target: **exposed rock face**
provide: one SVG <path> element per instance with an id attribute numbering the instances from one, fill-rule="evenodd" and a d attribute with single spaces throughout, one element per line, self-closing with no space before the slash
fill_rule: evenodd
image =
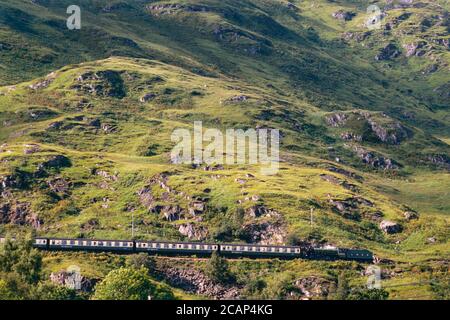
<path id="1" fill-rule="evenodd" d="M 239 296 L 239 287 L 225 286 L 212 282 L 208 277 L 198 270 L 192 269 L 187 269 L 168 267 L 161 271 L 162 276 L 171 286 L 183 289 L 185 291 L 193 294 L 202 295 L 218 299 L 237 299 Z"/>
<path id="2" fill-rule="evenodd" d="M 49 86 L 53 80 L 51 79 L 45 79 L 45 80 L 38 82 L 29 86 L 30 89 L 37 90 L 45 88 Z"/>
<path id="3" fill-rule="evenodd" d="M 419 214 L 417 212 L 413 211 L 407 211 L 403 212 L 403 214 L 406 220 L 410 220 L 417 219 L 419 218 Z"/>
<path id="4" fill-rule="evenodd" d="M 189 206 L 189 212 L 192 216 L 196 216 L 201 214 L 204 213 L 205 209 L 206 209 L 205 204 L 204 202 L 200 201 L 194 201 L 196 202 L 192 202 Z"/>
<path id="5" fill-rule="evenodd" d="M 358 175 L 354 173 L 341 168 L 333 167 L 329 167 L 328 169 L 329 171 L 344 175 L 345 176 L 349 178 L 356 179 L 354 180 L 362 181 L 363 179 L 363 177 Z"/>
<path id="6" fill-rule="evenodd" d="M 367 120 L 370 125 L 372 130 L 381 142 L 395 145 L 410 137 L 411 135 L 410 131 L 406 127 L 402 126 L 399 122 L 395 121 L 387 123 L 382 124 L 378 122 L 371 118 Z"/>
<path id="7" fill-rule="evenodd" d="M 365 40 L 369 37 L 371 33 L 369 32 L 345 32 L 342 36 L 342 38 L 346 41 L 354 40 L 355 41 L 359 43 Z"/>
<path id="8" fill-rule="evenodd" d="M 39 164 L 37 168 L 38 170 L 39 171 L 47 169 L 59 169 L 65 167 L 69 167 L 72 165 L 70 159 L 65 156 L 61 155 L 54 155 L 56 156 L 51 156 L 48 160 Z"/>
<path id="9" fill-rule="evenodd" d="M 248 96 L 244 95 L 236 95 L 238 96 L 234 96 L 228 99 L 228 102 L 235 103 L 244 102 L 248 100 L 249 98 Z"/>
<path id="10" fill-rule="evenodd" d="M 153 211 L 156 205 L 155 204 L 155 199 L 153 195 L 152 196 L 151 188 L 149 187 L 145 187 L 139 191 L 138 192 L 139 199 L 141 204 L 149 211 Z"/>
<path id="11" fill-rule="evenodd" d="M 299 289 L 300 293 L 300 299 L 324 298 L 328 295 L 331 284 L 328 280 L 318 277 L 314 276 L 310 276 L 305 278 L 299 279 L 295 281 L 294 286 Z"/>
<path id="12" fill-rule="evenodd" d="M 402 231 L 402 227 L 397 223 L 391 221 L 385 220 L 383 220 L 380 224 L 380 229 L 384 232 L 388 234 L 392 234 L 397 233 Z"/>
<path id="13" fill-rule="evenodd" d="M 140 102 L 144 103 L 154 99 L 155 97 L 156 99 L 156 94 L 152 93 L 146 93 L 145 95 L 140 98 Z"/>
<path id="14" fill-rule="evenodd" d="M 361 142 L 362 140 L 362 136 L 351 132 L 346 132 L 341 134 L 341 138 L 344 140 L 351 141 Z"/>
<path id="15" fill-rule="evenodd" d="M 342 200 L 328 199 L 334 211 L 338 213 L 347 219 L 358 220 L 361 218 L 360 211 L 360 207 L 363 206 L 369 207 L 373 207 L 373 203 L 368 200 L 361 198 L 352 197 Z"/>
<path id="16" fill-rule="evenodd" d="M 68 182 L 64 179 L 60 177 L 58 178 L 52 179 L 47 182 L 47 183 L 52 191 L 61 195 L 66 196 L 69 194 L 69 189 L 70 187 Z"/>
<path id="17" fill-rule="evenodd" d="M 450 158 L 448 155 L 444 154 L 438 154 L 434 155 L 429 155 L 426 160 L 430 163 L 450 170 Z"/>
<path id="18" fill-rule="evenodd" d="M 62 121 L 55 121 L 57 122 L 53 122 L 48 125 L 47 129 L 50 130 L 57 130 L 61 129 L 61 128 L 64 124 L 64 122 Z"/>
<path id="19" fill-rule="evenodd" d="M 174 4 L 163 4 L 151 5 L 147 5 L 146 8 L 148 10 L 154 15 L 156 16 L 169 15 L 179 12 L 208 12 L 212 10 L 209 7 L 201 5 L 189 5 L 173 3 Z"/>
<path id="20" fill-rule="evenodd" d="M 263 215 L 267 214 L 271 211 L 264 206 L 260 205 L 256 205 L 251 207 L 246 210 L 246 214 L 254 218 L 259 217 Z"/>
<path id="21" fill-rule="evenodd" d="M 162 207 L 161 212 L 166 220 L 171 221 L 175 221 L 180 219 L 180 217 L 183 213 L 183 211 L 180 206 L 176 205 L 172 205 L 174 206 L 168 205 L 170 206 L 166 206 Z"/>
<path id="22" fill-rule="evenodd" d="M 334 127 L 339 127 L 345 125 L 348 119 L 348 115 L 345 113 L 335 113 L 325 118 L 328 124 Z"/>
<path id="23" fill-rule="evenodd" d="M 269 54 L 272 50 L 273 45 L 270 41 L 265 38 L 259 37 L 254 34 L 245 31 L 241 29 L 234 28 L 228 25 L 221 25 L 214 28 L 213 33 L 217 40 L 225 45 L 234 47 L 236 49 L 246 54 L 253 56 L 261 54 Z"/>
<path id="24" fill-rule="evenodd" d="M 96 169 L 95 174 L 102 177 L 106 180 L 111 181 L 117 181 L 118 179 L 118 175 L 116 174 L 111 174 L 104 170 L 97 170 Z"/>
<path id="25" fill-rule="evenodd" d="M 31 212 L 30 205 L 29 203 L 23 203 L 14 201 L 0 204 L 0 223 L 5 224 L 10 223 L 20 225 L 29 225 L 36 229 L 39 229 L 42 223 L 42 222 L 35 213 Z"/>
<path id="26" fill-rule="evenodd" d="M 333 127 L 350 127 L 357 126 L 361 132 L 346 132 L 340 135 L 343 140 L 359 141 L 376 141 L 394 145 L 399 144 L 412 136 L 412 131 L 400 123 L 384 114 L 378 115 L 374 115 L 368 112 L 362 111 L 353 111 L 346 113 L 335 113 L 326 117 L 326 122 Z"/>
<path id="27" fill-rule="evenodd" d="M 24 145 L 24 154 L 29 155 L 29 154 L 33 154 L 39 152 L 41 149 L 39 145 L 33 144 L 28 144 Z"/>
<path id="28" fill-rule="evenodd" d="M 398 48 L 394 43 L 391 43 L 381 49 L 378 55 L 376 55 L 375 59 L 378 61 L 387 60 L 391 60 L 397 58 L 399 55 L 400 57 L 401 52 Z"/>
<path id="29" fill-rule="evenodd" d="M 369 151 L 359 146 L 354 146 L 354 150 L 359 158 L 366 164 L 378 169 L 389 170 L 394 170 L 399 168 L 400 166 L 398 163 L 391 159 L 382 156 L 375 153 L 371 151 Z"/>
<path id="30" fill-rule="evenodd" d="M 95 218 L 91 218 L 93 219 L 90 219 L 86 222 L 81 225 L 81 230 L 86 231 L 91 231 L 96 229 L 100 227 L 100 223 L 98 219 Z"/>
<path id="31" fill-rule="evenodd" d="M 243 228 L 246 233 L 249 237 L 249 241 L 252 243 L 256 243 L 266 245 L 271 245 L 284 244 L 286 237 L 286 231 L 281 222 L 279 221 L 272 222 L 266 221 L 267 222 L 254 223 L 245 225 Z"/>
<path id="32" fill-rule="evenodd" d="M 414 55 L 419 56 L 423 55 L 425 51 L 421 50 L 419 52 L 419 49 L 422 49 L 426 44 L 426 42 L 422 41 L 421 41 L 417 43 L 404 44 L 403 46 L 406 51 L 405 52 L 406 57 L 409 57 Z"/>
<path id="33" fill-rule="evenodd" d="M 80 274 L 75 274 L 71 272 L 65 271 L 61 271 L 50 274 L 50 281 L 55 284 L 65 286 L 72 289 L 80 290 L 84 292 L 91 292 L 95 285 L 96 281 L 85 277 Z M 77 287 L 79 282 L 79 288 Z"/>
<path id="34" fill-rule="evenodd" d="M 348 21 L 352 20 L 354 16 L 356 16 L 357 15 L 353 12 L 341 10 L 335 11 L 332 15 L 334 18 L 339 20 Z"/>
<path id="35" fill-rule="evenodd" d="M 193 225 L 195 224 L 187 223 L 189 224 L 184 224 L 179 226 L 178 230 L 182 235 L 187 237 L 190 239 L 200 240 L 204 240 L 208 235 L 209 233 L 206 227 Z"/>
<path id="36" fill-rule="evenodd" d="M 120 99 L 126 96 L 126 94 L 124 86 L 123 81 L 119 72 L 111 70 L 104 70 L 106 71 L 88 72 L 81 75 L 77 78 L 78 84 L 73 86 L 74 89 L 82 91 L 88 94 L 99 96 L 119 98 Z"/>

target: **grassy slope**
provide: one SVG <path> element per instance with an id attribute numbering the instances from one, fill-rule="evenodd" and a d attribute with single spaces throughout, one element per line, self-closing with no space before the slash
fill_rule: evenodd
<path id="1" fill-rule="evenodd" d="M 125 208 L 131 203 L 138 207 L 134 213 L 140 237 L 150 239 L 181 239 L 174 226 L 185 221 L 170 223 L 139 206 L 136 193 L 155 174 L 166 171 L 173 173 L 168 185 L 192 195 L 207 196 L 213 209 L 226 208 L 225 212 L 212 211 L 200 225 L 208 226 L 213 236 L 232 215 L 243 192 L 260 195 L 265 205 L 281 212 L 287 231 L 306 239 L 314 238 L 340 245 L 370 248 L 383 257 L 394 259 L 405 272 L 389 281 L 390 285 L 427 276 L 426 271 L 412 270 L 407 263 L 436 267 L 434 260 L 444 259 L 448 250 L 448 174 L 417 165 L 412 157 L 419 150 L 447 153 L 448 145 L 434 143 L 431 135 L 437 130 L 442 141 L 448 139 L 448 118 L 440 100 L 420 97 L 429 85 L 438 86 L 449 79 L 444 70 L 412 85 L 406 75 L 415 68 L 412 61 L 396 64 L 393 69 L 371 61 L 378 48 L 359 49 L 357 44 L 335 47 L 342 31 L 359 27 L 360 16 L 346 25 L 331 18 L 331 13 L 340 7 L 355 8 L 350 2 L 335 3 L 302 1 L 300 13 L 290 13 L 274 1 L 243 2 L 238 15 L 234 2 L 201 1 L 217 10 L 206 13 L 180 13 L 157 17 L 141 11 L 142 2 L 130 2 L 133 6 L 108 14 L 98 13 L 105 3 L 83 4 L 85 24 L 80 32 L 60 31 L 65 7 L 53 1 L 41 1 L 47 9 L 18 1 L 0 3 L 9 12 L 1 19 L 0 40 L 12 44 L 13 50 L 2 53 L 2 83 L 10 84 L 43 75 L 63 65 L 116 55 L 158 59 L 168 64 L 140 59 L 115 58 L 66 67 L 56 73 L 55 79 L 48 88 L 35 91 L 26 87 L 42 79 L 0 89 L 1 120 L 9 123 L 0 132 L 0 138 L 9 144 L 1 154 L 3 175 L 11 174 L 17 168 L 31 173 L 47 154 L 64 154 L 72 160 L 72 167 L 51 173 L 51 177 L 62 177 L 71 182 L 70 196 L 58 197 L 48 191 L 47 178 L 34 180 L 28 189 L 13 191 L 19 201 L 31 201 L 33 210 L 45 221 L 40 233 L 48 235 L 129 238 L 131 215 Z M 170 134 L 174 128 L 186 126 L 199 119 L 211 127 L 252 127 L 256 124 L 280 127 L 285 133 L 282 158 L 288 159 L 277 176 L 259 176 L 259 168 L 245 166 L 225 168 L 219 180 L 211 179 L 211 172 L 169 165 L 167 154 L 171 147 Z M 366 145 L 405 164 L 398 177 L 375 172 L 370 172 L 347 152 L 339 138 L 340 130 L 327 127 L 323 119 L 329 111 L 355 108 L 382 111 L 396 118 L 399 110 L 390 111 L 391 104 L 416 113 L 416 119 L 406 123 L 417 127 L 414 139 L 393 147 L 377 144 Z M 375 208 L 366 210 L 381 210 L 387 218 L 401 222 L 406 229 L 399 235 L 385 236 L 369 221 L 353 222 L 334 213 L 328 204 L 327 198 L 342 199 L 356 195 L 374 202 Z M 127 95 L 122 99 L 91 96 L 72 90 L 77 76 L 90 70 L 113 70 L 121 72 Z M 245 53 L 248 43 L 255 46 L 255 40 L 243 39 L 244 43 L 219 42 L 210 33 L 218 24 L 254 34 L 258 41 L 269 40 L 276 50 L 251 56 Z M 340 265 L 315 262 L 283 262 L 280 271 L 291 271 L 298 275 L 332 272 Z M 325 170 L 337 154 L 364 177 L 363 183 Z M 115 132 L 104 134 L 87 127 L 80 115 L 118 126 Z M 111 173 L 118 172 L 119 180 L 101 189 L 102 178 L 89 173 L 91 168 L 101 168 Z M 359 191 L 351 191 L 320 179 L 320 173 L 334 175 L 357 186 Z M 419 210 L 421 219 L 406 224 L 402 217 L 402 203 Z M 249 102 L 235 105 L 223 103 L 227 98 L 243 93 L 253 97 Z M 43 150 L 33 155 L 23 155 L 23 143 L 38 142 Z M 138 99 L 149 90 L 162 97 L 145 105 Z M 60 120 L 69 127 L 61 132 L 48 130 L 48 124 Z M 252 172 L 256 176 L 242 188 L 234 180 Z M 36 120 L 29 117 L 31 110 L 45 110 L 49 117 Z M 315 203 L 315 228 L 309 227 L 309 207 Z M 407 297 L 409 287 L 399 287 L 393 297 Z M 157 156 L 143 158 L 142 154 L 151 145 Z M 99 226 L 87 229 L 82 226 L 96 218 Z M 309 129 L 300 131 L 293 129 L 293 121 Z M 2 231 L 22 229 L 12 225 L 2 225 Z M 132 38 L 139 47 L 130 44 L 117 37 Z M 84 97 L 92 106 L 78 107 Z M 437 237 L 436 244 L 427 244 L 427 237 Z M 354 269 L 354 283 L 363 280 Z M 156 76 L 163 78 L 163 82 L 152 83 Z M 328 153 L 332 145 L 337 151 L 333 156 Z M 413 94 L 405 93 L 404 87 L 411 87 Z M 388 89 L 381 86 L 381 80 L 389 83 Z M 215 75 L 215 79 L 198 75 L 203 74 Z M 429 296 L 428 286 L 420 288 Z M 350 57 L 354 63 L 350 65 L 344 61 Z M 297 66 L 293 74 L 285 70 Z M 169 87 L 175 93 L 163 94 Z M 268 110 L 271 117 L 260 117 Z M 203 192 L 207 188 L 213 190 L 207 195 Z M 266 272 L 265 277 L 271 277 L 274 273 Z M 30 15 L 17 20 L 25 12 Z M 183 206 L 187 201 L 176 199 Z"/>

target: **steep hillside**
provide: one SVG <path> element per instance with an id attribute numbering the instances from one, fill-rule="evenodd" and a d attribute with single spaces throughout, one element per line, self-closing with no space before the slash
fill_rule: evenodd
<path id="1" fill-rule="evenodd" d="M 78 1 L 82 11 L 82 29 L 70 31 L 65 27 L 66 9 L 71 1 L 0 1 L 0 193 L 0 234 L 34 231 L 39 235 L 96 238 L 131 238 L 132 222 L 136 226 L 135 237 L 141 239 L 229 241 L 254 243 L 332 245 L 366 248 L 375 252 L 385 272 L 385 281 L 393 298 L 408 298 L 412 288 L 400 285 L 421 279 L 425 282 L 414 289 L 427 298 L 434 298 L 428 279 L 448 267 L 449 179 L 450 160 L 449 133 L 449 7 L 447 1 L 388 1 L 279 1 L 275 0 L 243 1 Z M 202 121 L 204 129 L 278 128 L 281 135 L 280 171 L 275 175 L 263 175 L 258 165 L 181 165 L 170 162 L 171 134 L 177 127 L 192 130 L 194 121 Z M 354 285 L 364 283 L 363 264 L 300 261 L 286 262 L 258 262 L 236 261 L 231 265 L 241 280 L 258 273 L 268 281 L 292 281 L 319 275 L 329 286 L 340 269 L 349 269 Z M 45 257 L 48 269 L 55 270 L 70 261 L 85 265 L 85 259 L 99 263 L 92 255 L 69 254 Z M 368 4 L 377 3 L 383 12 L 382 27 L 373 31 L 364 26 Z M 174 265 L 202 269 L 202 262 Z"/>

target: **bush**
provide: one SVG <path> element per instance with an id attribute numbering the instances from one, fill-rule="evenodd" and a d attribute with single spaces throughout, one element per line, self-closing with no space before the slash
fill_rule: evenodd
<path id="1" fill-rule="evenodd" d="M 205 273 L 212 281 L 219 283 L 226 284 L 231 283 L 235 281 L 234 275 L 230 272 L 227 260 L 219 255 L 217 252 L 213 252 L 212 256 L 208 261 L 206 266 Z"/>
<path id="2" fill-rule="evenodd" d="M 349 300 L 387 300 L 389 296 L 389 294 L 386 290 L 382 289 L 374 289 L 362 288 L 352 292 L 348 297 Z"/>
<path id="3" fill-rule="evenodd" d="M 146 300 L 150 299 L 159 300 L 166 300 L 175 299 L 172 292 L 169 288 L 154 283 L 147 274 L 147 270 L 143 268 L 139 270 L 131 268 L 121 268 L 112 271 L 96 286 L 93 298 L 95 300 Z"/>
<path id="4" fill-rule="evenodd" d="M 149 274 L 153 273 L 154 272 L 156 267 L 156 263 L 154 258 L 145 253 L 138 253 L 140 254 L 135 254 L 127 257 L 126 261 L 126 265 L 134 269 L 139 269 L 143 268 L 147 269 Z"/>
<path id="5" fill-rule="evenodd" d="M 49 282 L 43 282 L 38 285 L 32 294 L 32 298 L 36 300 L 76 300 L 80 299 L 75 290 L 61 285 L 57 285 Z"/>

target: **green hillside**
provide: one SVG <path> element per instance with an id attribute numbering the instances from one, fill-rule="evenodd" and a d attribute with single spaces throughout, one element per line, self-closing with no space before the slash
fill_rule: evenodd
<path id="1" fill-rule="evenodd" d="M 450 93 L 449 2 L 420 0 L 420 5 L 391 1 L 296 1 L 268 0 L 140 1 L 77 1 L 82 11 L 82 30 L 68 30 L 65 25 L 66 9 L 72 1 L 35 0 L 31 1 L 0 1 L 0 212 L 0 234 L 34 232 L 40 236 L 130 239 L 134 220 L 136 239 L 326 245 L 371 249 L 381 260 L 383 280 L 391 298 L 439 298 L 429 279 L 447 279 L 449 245 Z M 280 171 L 275 175 L 263 175 L 258 165 L 191 166 L 170 163 L 171 133 L 178 128 L 192 129 L 194 121 L 202 121 L 204 129 L 278 128 L 281 134 Z M 297 285 L 300 280 L 318 276 L 325 291 L 312 297 L 324 299 L 341 270 L 346 270 L 353 286 L 365 284 L 364 264 L 342 262 L 294 261 L 251 261 L 243 260 L 229 262 L 237 280 L 236 289 L 241 297 L 288 298 L 288 294 L 276 296 L 269 289 L 259 292 L 245 285 L 247 277 L 264 280 L 268 286 Z M 73 264 L 82 265 L 90 278 L 101 279 L 111 270 L 125 264 L 118 256 L 102 254 L 44 254 L 45 271 L 55 272 Z M 369 30 L 364 24 L 369 4 L 377 4 L 383 11 L 381 29 Z M 175 293 L 178 298 L 223 297 L 207 292 L 192 292 L 179 287 Z M 174 260 L 171 267 L 204 270 L 203 261 Z M 395 232 L 383 230 L 382 220 L 395 224 Z M 158 257 L 157 270 L 164 270 L 170 262 Z M 157 279 L 171 282 L 158 273 Z"/>

